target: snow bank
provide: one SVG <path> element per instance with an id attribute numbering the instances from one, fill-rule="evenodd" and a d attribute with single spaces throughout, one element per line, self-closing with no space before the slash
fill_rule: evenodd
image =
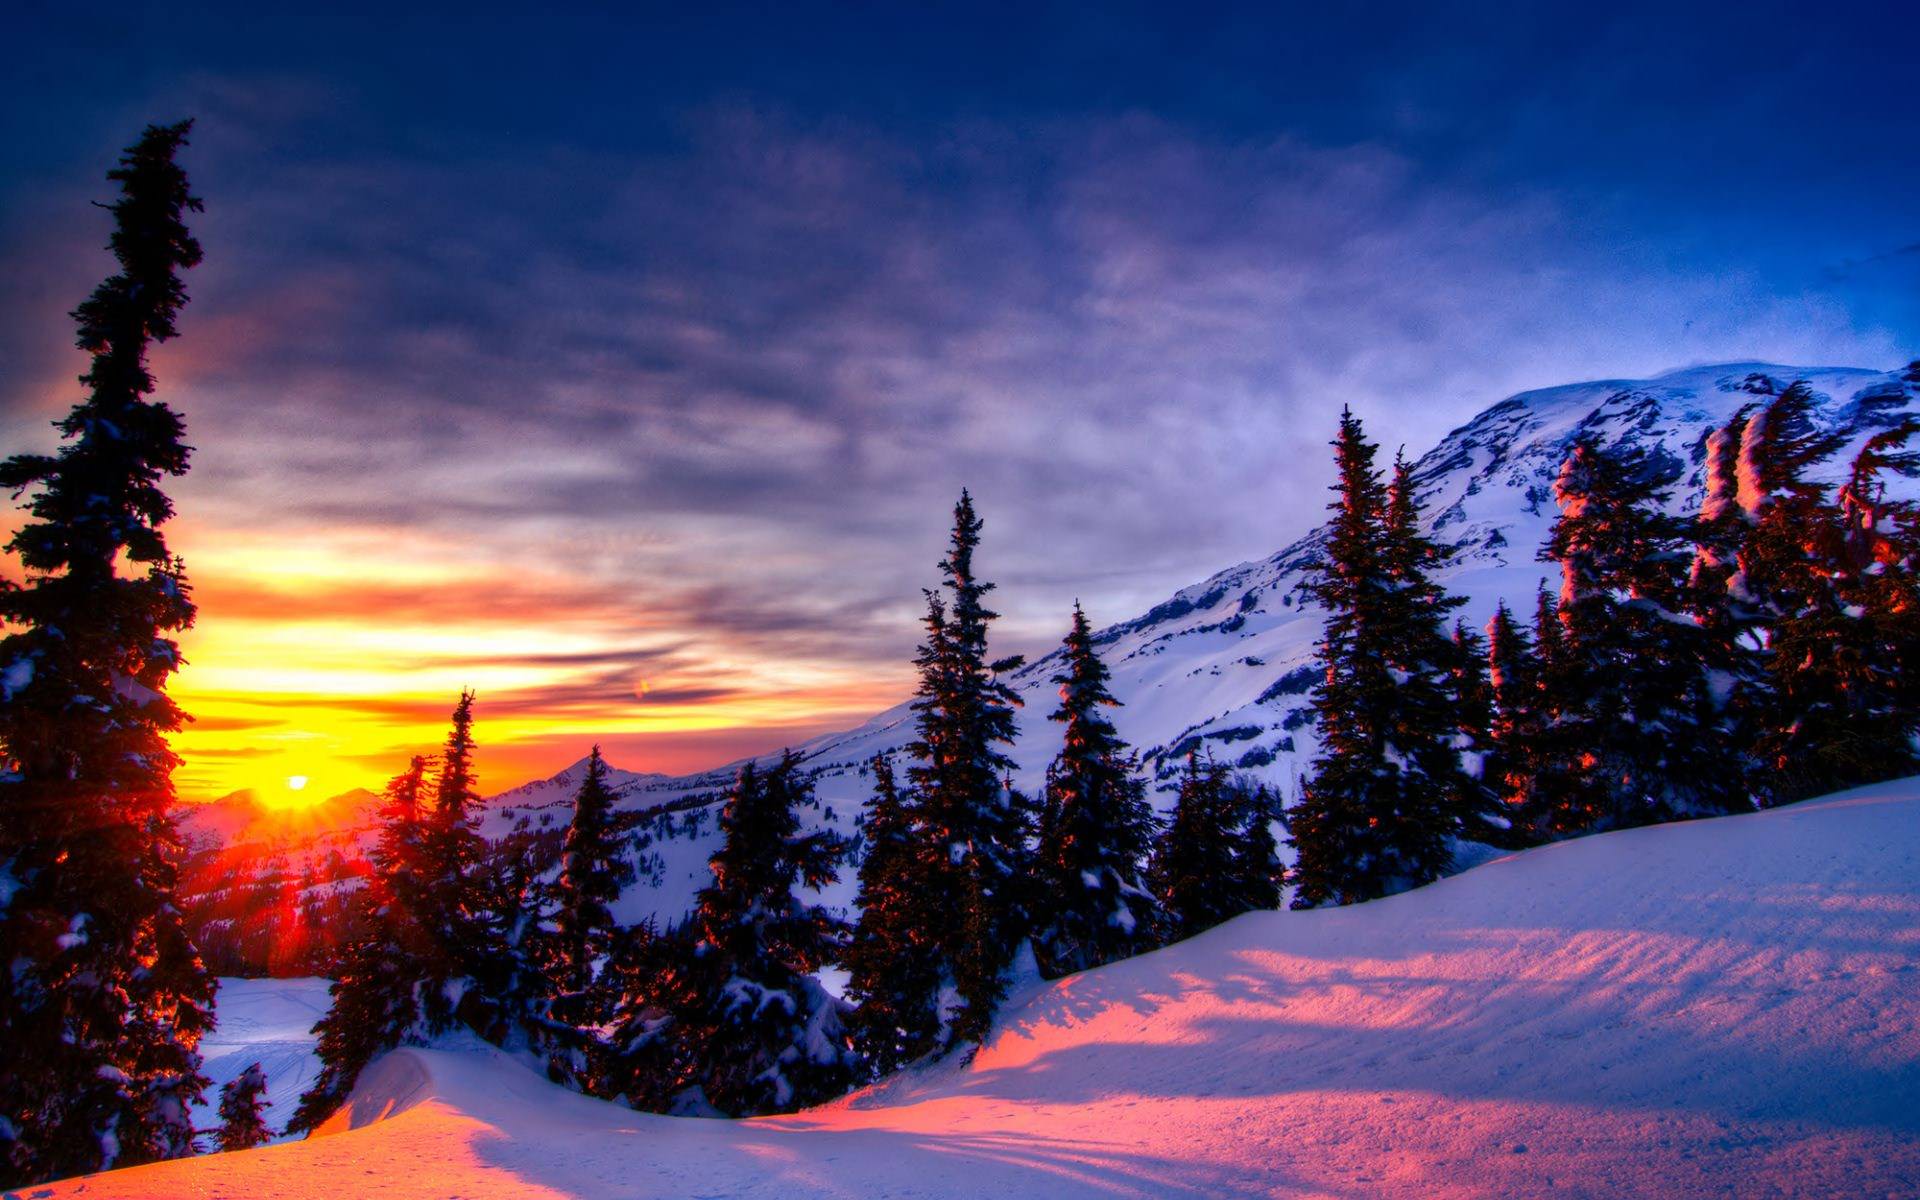
<path id="1" fill-rule="evenodd" d="M 197 1128 L 208 1129 L 218 1126 L 218 1089 L 256 1061 L 261 1064 L 268 1081 L 266 1120 L 276 1135 L 290 1119 L 300 1096 L 320 1070 L 311 1028 L 327 1010 L 329 980 L 313 978 L 275 979 L 221 978 L 216 996 L 216 1029 L 202 1042 L 203 1070 L 212 1082 L 192 1117 Z"/>
<path id="2" fill-rule="evenodd" d="M 1920 1194 L 1920 778 L 1767 813 L 1609 834 L 1509 856 L 1413 893 L 1339 911 L 1252 914 L 1166 951 L 1020 992 L 975 1063 L 920 1072 L 795 1117 L 733 1122 L 651 1117 L 565 1093 L 493 1052 L 398 1051 L 371 1073 L 358 1097 L 350 1131 L 265 1149 L 112 1173 L 55 1187 L 56 1196 L 782 1197 L 1193 1196 L 1796 1196 Z"/>

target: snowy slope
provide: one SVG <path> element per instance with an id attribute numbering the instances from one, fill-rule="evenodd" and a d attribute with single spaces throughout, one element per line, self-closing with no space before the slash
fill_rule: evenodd
<path id="1" fill-rule="evenodd" d="M 164 1164 L 55 1185 L 54 1197 L 723 1197 L 1595 1196 L 1914 1196 L 1920 1185 L 1920 778 L 1765 813 L 1612 833 L 1507 856 L 1421 890 L 1348 909 L 1253 914 L 1146 957 L 1021 991 L 974 1064 L 914 1074 L 796 1117 L 727 1122 L 652 1117 L 569 1094 L 485 1049 L 395 1052 L 377 1063 L 327 1136 L 240 1154 Z"/>
<path id="2" fill-rule="evenodd" d="M 203 1072 L 212 1083 L 193 1118 L 196 1128 L 209 1129 L 218 1125 L 218 1089 L 257 1062 L 262 1066 L 268 1080 L 266 1122 L 277 1134 L 293 1114 L 299 1098 L 317 1075 L 320 1067 L 312 1027 L 329 1008 L 329 980 L 313 978 L 264 980 L 221 978 L 216 998 L 217 1029 L 202 1042 Z"/>

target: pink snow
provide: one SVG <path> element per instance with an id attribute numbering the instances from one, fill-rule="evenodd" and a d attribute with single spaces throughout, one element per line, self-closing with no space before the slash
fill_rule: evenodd
<path id="1" fill-rule="evenodd" d="M 1920 778 L 1759 814 L 1608 834 L 1507 856 L 1413 893 L 1342 910 L 1253 914 L 1156 954 L 1021 991 L 974 1063 L 918 1072 L 799 1116 L 739 1122 L 653 1117 L 563 1092 L 500 1054 L 467 1050 L 399 1050 L 370 1067 L 349 1109 L 308 1141 L 117 1172 L 55 1186 L 59 1197 L 629 1197 L 1691 1196 L 1920 1195 Z"/>

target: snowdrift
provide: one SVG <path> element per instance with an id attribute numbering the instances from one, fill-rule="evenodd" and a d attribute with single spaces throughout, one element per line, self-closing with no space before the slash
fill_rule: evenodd
<path id="1" fill-rule="evenodd" d="M 926 1069 L 796 1117 L 730 1122 L 651 1117 L 561 1091 L 495 1052 L 397 1051 L 371 1069 L 350 1110 L 308 1141 L 112 1173 L 54 1186 L 49 1195 L 100 1197 L 577 1197 L 1401 1196 L 1908 1196 L 1920 1194 L 1920 778 L 1765 813 L 1610 834 L 1508 856 L 1413 893 L 1340 911 L 1252 914 L 1157 954 L 1022 991 L 972 1065 Z"/>

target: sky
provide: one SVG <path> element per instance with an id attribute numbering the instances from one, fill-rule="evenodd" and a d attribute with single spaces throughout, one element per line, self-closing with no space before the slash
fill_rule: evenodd
<path id="1" fill-rule="evenodd" d="M 458 689 L 476 688 L 483 788 L 549 775 L 600 742 L 619 766 L 678 774 L 850 726 L 910 694 L 917 619 L 963 485 L 986 520 L 980 568 L 999 585 L 996 651 L 1040 653 L 1058 641 L 1076 598 L 1098 625 L 1124 619 L 1221 568 L 1272 552 L 1317 522 L 1331 473 L 1324 444 L 1348 404 L 1380 442 L 1418 453 L 1488 404 L 1521 389 L 1733 360 L 1889 368 L 1920 355 L 1920 16 L 1907 4 L 1533 5 L 629 5 L 555 15 L 524 6 L 88 6 L 15 0 L 0 61 L 0 448 L 46 451 L 83 367 L 66 314 L 107 271 L 104 170 L 147 121 L 196 119 L 184 162 L 206 206 L 181 336 L 154 355 L 161 396 L 185 415 L 195 455 L 169 528 L 201 607 L 173 693 L 199 720 L 177 739 L 189 799 L 251 788 L 270 800 L 377 785 L 440 739 Z"/>

